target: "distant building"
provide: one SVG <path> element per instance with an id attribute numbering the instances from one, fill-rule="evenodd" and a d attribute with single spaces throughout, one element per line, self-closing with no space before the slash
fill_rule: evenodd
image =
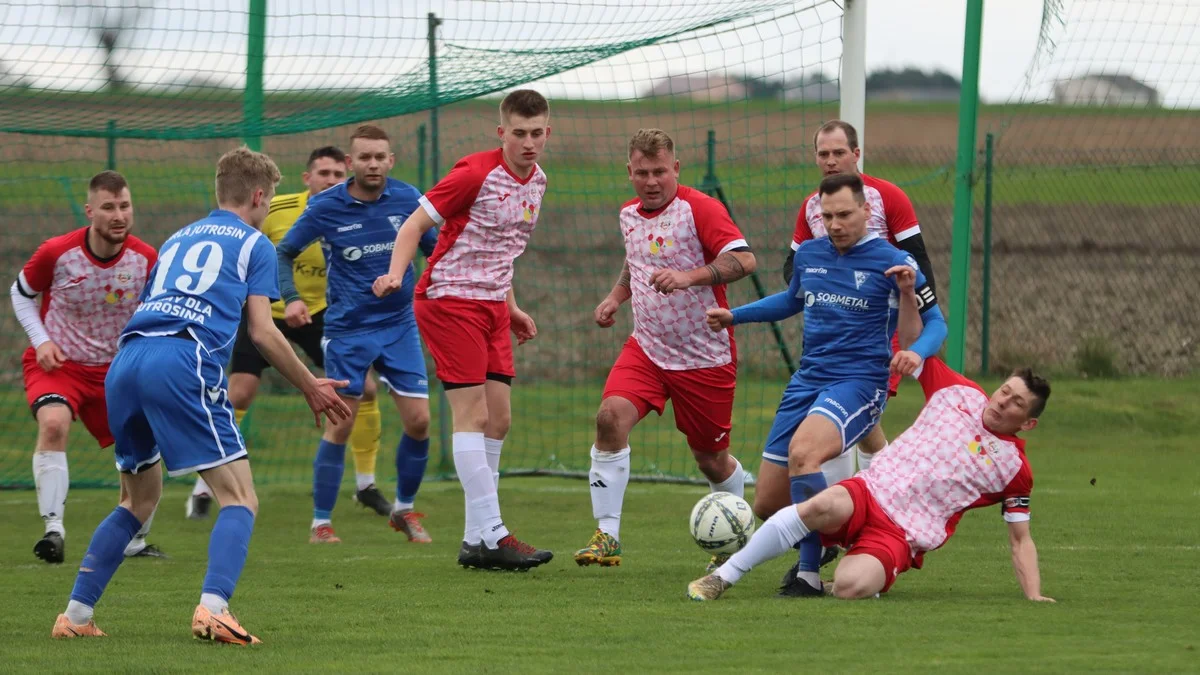
<path id="1" fill-rule="evenodd" d="M 721 75 L 680 75 L 666 78 L 656 82 L 647 94 L 650 97 L 686 96 L 695 100 L 710 101 L 741 100 L 749 97 L 750 93 L 747 84 L 732 77 Z"/>
<path id="2" fill-rule="evenodd" d="M 837 82 L 824 81 L 826 82 L 816 82 L 798 83 L 794 86 L 788 85 L 783 88 L 783 100 L 791 102 L 823 102 L 836 101 L 840 99 L 840 88 Z"/>
<path id="3" fill-rule="evenodd" d="M 956 89 L 937 87 L 903 86 L 870 91 L 867 94 L 867 100 L 874 102 L 957 102 L 960 98 L 960 91 Z"/>
<path id="4" fill-rule="evenodd" d="M 1157 107 L 1159 103 L 1159 95 L 1156 89 L 1128 75 L 1114 74 L 1088 74 L 1082 76 L 1058 81 L 1054 86 L 1054 102 L 1061 105 L 1079 105 L 1149 107 Z"/>

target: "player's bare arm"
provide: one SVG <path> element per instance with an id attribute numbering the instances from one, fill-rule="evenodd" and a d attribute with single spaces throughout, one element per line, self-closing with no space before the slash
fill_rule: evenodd
<path id="1" fill-rule="evenodd" d="M 756 268 L 756 260 L 752 251 L 747 247 L 739 250 L 727 251 L 716 257 L 711 264 L 689 271 L 682 271 L 667 269 L 656 270 L 650 277 L 649 284 L 659 292 L 665 294 L 695 286 L 715 286 L 734 282 L 754 272 Z"/>
<path id="2" fill-rule="evenodd" d="M 924 327 L 920 314 L 918 298 L 915 291 L 916 271 L 907 265 L 896 265 L 885 271 L 885 275 L 894 279 L 899 289 L 899 313 L 897 330 L 899 337 L 901 348 L 893 357 L 891 365 L 892 371 L 904 376 L 911 375 L 921 363 L 921 357 L 908 349 L 919 337 Z"/>
<path id="3" fill-rule="evenodd" d="M 631 276 L 628 261 L 625 261 L 618 279 L 610 293 L 604 298 L 594 311 L 594 321 L 601 327 L 607 328 L 615 324 L 615 315 L 621 305 L 632 297 L 631 286 Z"/>
<path id="4" fill-rule="evenodd" d="M 437 224 L 424 209 L 418 207 L 406 220 L 397 232 L 388 274 L 380 276 L 373 285 L 373 291 L 377 297 L 383 297 L 399 289 L 402 285 L 405 273 L 415 257 L 422 236 Z"/>
<path id="5" fill-rule="evenodd" d="M 518 339 L 518 345 L 535 338 L 537 334 L 537 328 L 532 316 L 520 309 L 516 301 L 514 291 L 511 287 L 506 294 L 506 301 L 510 317 L 511 329 Z"/>
<path id="6" fill-rule="evenodd" d="M 313 323 L 311 315 L 306 304 L 303 300 L 296 299 L 286 304 L 284 320 L 287 325 L 292 328 L 296 328 Z"/>
<path id="7" fill-rule="evenodd" d="M 1036 547 L 1031 536 L 1030 523 L 1026 521 L 1008 523 L 1009 537 L 1013 566 L 1018 581 L 1027 599 L 1040 602 L 1055 602 L 1054 599 L 1041 595 L 1041 584 Z"/>
<path id="8" fill-rule="evenodd" d="M 350 418 L 351 410 L 334 389 L 348 386 L 348 381 L 336 381 L 325 378 L 316 378 L 298 358 L 287 340 L 275 325 L 271 315 L 270 300 L 264 296 L 252 295 L 247 298 L 246 307 L 249 334 L 252 341 L 266 359 L 294 386 L 302 392 L 320 427 L 322 413 L 336 423 Z"/>

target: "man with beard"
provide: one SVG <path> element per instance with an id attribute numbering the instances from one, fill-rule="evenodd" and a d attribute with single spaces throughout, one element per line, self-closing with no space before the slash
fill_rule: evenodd
<path id="1" fill-rule="evenodd" d="M 34 548 L 35 556 L 49 563 L 63 563 L 65 554 L 64 510 L 69 481 L 66 448 L 71 421 L 79 419 L 103 449 L 115 443 L 107 421 L 104 381 L 117 348 L 117 338 L 138 305 L 138 298 L 158 255 L 152 247 L 130 234 L 133 224 L 131 193 L 124 177 L 115 171 L 104 171 L 91 178 L 85 210 L 90 225 L 44 241 L 20 272 L 10 291 L 14 311 L 32 344 L 23 355 L 24 381 L 28 403 L 39 427 L 33 465 L 38 504 L 46 531 Z M 149 518 L 125 551 L 126 556 L 163 557 L 157 548 L 144 542 L 151 523 Z"/>

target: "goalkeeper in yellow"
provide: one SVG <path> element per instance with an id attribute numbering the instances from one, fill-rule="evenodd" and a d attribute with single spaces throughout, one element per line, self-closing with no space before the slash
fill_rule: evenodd
<path id="1" fill-rule="evenodd" d="M 272 306 L 273 317 L 277 326 L 287 338 L 302 349 L 317 367 L 325 367 L 322 348 L 323 320 L 326 307 L 326 261 L 319 243 L 314 243 L 299 254 L 293 265 L 295 284 L 303 302 L 286 305 L 278 300 Z M 313 150 L 301 178 L 308 190 L 298 193 L 276 195 L 261 230 L 273 244 L 278 244 L 306 208 L 309 197 L 344 182 L 347 177 L 346 154 L 336 147 L 326 146 Z M 390 516 L 393 504 L 376 488 L 374 475 L 381 434 L 381 418 L 377 400 L 377 384 L 368 376 L 350 439 L 356 469 L 357 501 L 383 516 Z M 240 324 L 229 367 L 228 397 L 235 410 L 236 421 L 240 425 L 256 395 L 262 373 L 269 365 L 252 343 L 247 332 L 248 322 L 243 319 Z M 198 478 L 187 503 L 187 517 L 195 519 L 207 518 L 212 501 L 211 492 L 202 478 Z"/>

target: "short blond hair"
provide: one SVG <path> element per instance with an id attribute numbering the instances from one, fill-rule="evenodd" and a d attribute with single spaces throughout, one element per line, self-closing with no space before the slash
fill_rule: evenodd
<path id="1" fill-rule="evenodd" d="M 670 153 L 674 154 L 674 141 L 665 131 L 655 128 L 644 128 L 638 130 L 629 141 L 628 154 L 631 159 L 634 151 L 640 151 L 644 156 L 651 157 L 656 156 L 659 152 L 664 150 Z"/>
<path id="2" fill-rule="evenodd" d="M 281 180 L 281 173 L 272 159 L 264 153 L 254 152 L 244 145 L 222 155 L 217 164 L 215 183 L 215 189 L 218 204 L 237 206 L 243 206 L 249 203 L 255 190 L 260 188 L 269 193 Z"/>

